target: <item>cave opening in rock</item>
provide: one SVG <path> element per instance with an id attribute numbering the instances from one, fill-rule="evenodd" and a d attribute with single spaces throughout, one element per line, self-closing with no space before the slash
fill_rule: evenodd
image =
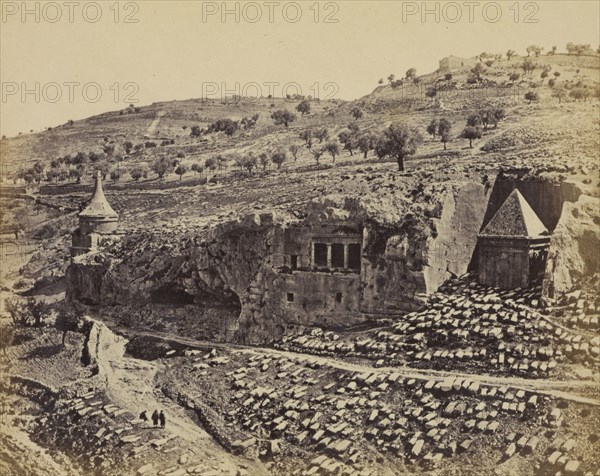
<path id="1" fill-rule="evenodd" d="M 162 286 L 151 292 L 150 297 L 150 301 L 155 304 L 162 304 L 177 305 L 181 306 L 194 303 L 194 296 L 187 293 L 182 289 L 170 283 Z"/>

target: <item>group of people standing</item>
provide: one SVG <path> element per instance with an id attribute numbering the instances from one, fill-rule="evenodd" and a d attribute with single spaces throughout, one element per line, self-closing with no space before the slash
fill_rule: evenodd
<path id="1" fill-rule="evenodd" d="M 166 422 L 166 418 L 164 413 L 161 409 L 160 413 L 156 410 L 154 410 L 151 417 L 154 427 L 156 427 L 160 424 L 160 428 L 165 428 Z M 140 413 L 140 414 L 139 418 L 144 421 L 148 421 L 148 418 L 145 410 Z"/>

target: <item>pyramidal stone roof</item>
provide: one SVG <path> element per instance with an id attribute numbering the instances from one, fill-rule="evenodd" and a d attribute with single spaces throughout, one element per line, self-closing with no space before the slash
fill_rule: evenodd
<path id="1" fill-rule="evenodd" d="M 492 218 L 488 223 L 481 233 L 482 236 L 519 237 L 528 237 L 530 238 L 548 235 L 548 231 L 521 193 L 516 188 L 508 197 Z"/>
<path id="2" fill-rule="evenodd" d="M 95 186 L 92 198 L 91 200 L 81 213 L 80 211 L 79 217 L 88 218 L 108 219 L 117 220 L 118 216 L 107 201 L 102 188 L 102 178 L 99 171 L 95 180 Z"/>

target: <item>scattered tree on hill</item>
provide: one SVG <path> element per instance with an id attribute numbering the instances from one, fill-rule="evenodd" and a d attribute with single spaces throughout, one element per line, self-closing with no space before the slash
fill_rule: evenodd
<path id="1" fill-rule="evenodd" d="M 525 58 L 521 64 L 520 66 L 523 70 L 525 74 L 530 75 L 532 74 L 535 69 L 537 69 L 538 65 L 530 58 Z"/>
<path id="2" fill-rule="evenodd" d="M 290 144 L 289 150 L 294 158 L 294 162 L 298 161 L 297 160 L 297 155 L 299 151 L 299 149 L 298 145 L 294 144 L 292 144 L 291 146 Z"/>
<path id="3" fill-rule="evenodd" d="M 119 169 L 115 169 L 110 172 L 110 178 L 115 182 L 119 181 L 121 174 Z"/>
<path id="4" fill-rule="evenodd" d="M 151 168 L 153 172 L 157 175 L 159 179 L 163 179 L 166 173 L 172 170 L 173 165 L 171 161 L 168 157 L 164 156 L 158 158 L 152 163 Z"/>
<path id="5" fill-rule="evenodd" d="M 502 108 L 493 108 L 495 109 L 488 110 L 489 117 L 488 121 L 489 123 L 494 125 L 494 128 L 497 128 L 497 124 L 506 117 L 506 113 L 504 109 Z"/>
<path id="6" fill-rule="evenodd" d="M 140 165 L 136 165 L 131 168 L 129 173 L 132 179 L 136 182 L 138 182 L 141 177 L 142 179 L 143 173 L 143 171 L 141 166 Z"/>
<path id="7" fill-rule="evenodd" d="M 556 80 L 552 78 L 548 80 L 548 85 L 551 89 L 552 88 L 555 86 L 556 82 Z"/>
<path id="8" fill-rule="evenodd" d="M 315 149 L 311 149 L 311 152 L 313 156 L 317 163 L 318 166 L 320 162 L 320 159 L 325 152 L 326 151 L 322 148 L 319 148 Z"/>
<path id="9" fill-rule="evenodd" d="M 54 182 L 58 179 L 59 175 L 59 173 L 56 169 L 52 168 L 46 172 L 46 180 L 49 182 Z"/>
<path id="10" fill-rule="evenodd" d="M 388 147 L 387 140 L 382 136 L 378 136 L 375 141 L 373 145 L 373 147 L 375 154 L 379 160 L 381 160 L 385 158 L 388 154 Z"/>
<path id="11" fill-rule="evenodd" d="M 378 81 L 378 85 L 379 83 L 380 85 L 384 83 L 383 77 L 382 79 L 381 77 Z"/>
<path id="12" fill-rule="evenodd" d="M 560 86 L 557 87 L 552 90 L 552 97 L 554 97 L 558 99 L 559 104 L 561 103 L 563 99 L 567 96 L 567 91 L 564 87 Z"/>
<path id="13" fill-rule="evenodd" d="M 244 130 L 247 130 L 255 127 L 260 116 L 258 113 L 253 115 L 251 118 L 243 117 L 240 123 Z"/>
<path id="14" fill-rule="evenodd" d="M 405 74 L 405 79 L 410 80 L 414 80 L 416 77 L 416 70 L 415 68 L 411 68 L 407 70 Z"/>
<path id="15" fill-rule="evenodd" d="M 467 121 L 467 126 L 476 127 L 478 127 L 482 125 L 482 121 L 481 116 L 480 114 L 472 114 L 468 116 Z"/>
<path id="16" fill-rule="evenodd" d="M 12 297 L 5 300 L 4 308 L 6 313 L 11 319 L 14 325 L 24 326 L 28 325 L 29 321 L 29 315 L 25 310 L 25 306 L 23 302 L 16 298 Z"/>
<path id="17" fill-rule="evenodd" d="M 482 79 L 482 75 L 485 73 L 486 69 L 481 63 L 477 63 L 470 71 L 475 78 L 476 78 L 477 82 L 481 82 L 483 78 Z"/>
<path id="18" fill-rule="evenodd" d="M 284 125 L 287 129 L 290 123 L 296 120 L 296 115 L 289 111 L 285 109 L 281 109 L 271 113 L 271 117 L 276 125 Z"/>
<path id="19" fill-rule="evenodd" d="M 182 177 L 186 172 L 187 174 L 188 170 L 187 166 L 183 164 L 180 164 L 176 167 L 175 172 L 180 178 L 180 182 L 182 179 Z"/>
<path id="20" fill-rule="evenodd" d="M 339 155 L 340 151 L 339 143 L 334 141 L 329 141 L 324 147 L 325 149 L 332 157 L 333 162 L 335 163 L 336 156 Z"/>
<path id="21" fill-rule="evenodd" d="M 422 137 L 416 128 L 408 125 L 399 123 L 390 125 L 383 133 L 384 144 L 384 148 L 388 156 L 396 158 L 398 165 L 399 171 L 405 171 L 404 160 L 408 157 L 415 154 L 422 141 Z"/>
<path id="22" fill-rule="evenodd" d="M 59 311 L 56 320 L 56 328 L 60 331 L 62 331 L 62 339 L 61 343 L 64 349 L 66 345 L 67 332 L 77 332 L 79 327 L 80 321 L 83 314 L 83 308 L 78 303 L 72 302 L 69 307 L 65 307 Z"/>
<path id="23" fill-rule="evenodd" d="M 313 132 L 309 129 L 306 129 L 308 130 L 302 131 L 299 135 L 300 139 L 304 140 L 305 144 L 308 149 L 311 149 L 312 145 Z"/>
<path id="24" fill-rule="evenodd" d="M 85 163 L 88 159 L 88 155 L 84 152 L 78 152 L 75 156 L 70 159 L 70 163 L 74 165 L 81 164 Z"/>
<path id="25" fill-rule="evenodd" d="M 198 163 L 193 163 L 191 166 L 191 171 L 193 171 L 195 175 L 201 173 L 199 174 L 203 173 L 204 169 L 204 166 Z"/>
<path id="26" fill-rule="evenodd" d="M 268 153 L 264 152 L 263 152 L 259 154 L 259 158 L 258 159 L 260 164 L 261 164 L 263 172 L 266 171 L 267 166 L 269 165 L 270 161 Z"/>
<path id="27" fill-rule="evenodd" d="M 505 118 L 505 110 L 502 108 L 488 108 L 481 111 L 476 114 L 469 116 L 467 121 L 467 125 L 472 126 L 478 126 L 483 125 L 485 131 L 487 130 L 489 125 L 494 125 L 494 128 L 496 128 L 499 121 Z"/>
<path id="28" fill-rule="evenodd" d="M 49 307 L 45 302 L 41 301 L 37 301 L 33 298 L 29 298 L 26 302 L 26 306 L 25 311 L 30 315 L 33 320 L 33 325 L 36 327 L 40 327 L 42 324 L 42 320 L 49 316 Z"/>
<path id="29" fill-rule="evenodd" d="M 569 42 L 566 46 L 567 52 L 569 55 L 574 54 L 578 56 L 582 54 L 583 54 L 591 52 L 591 45 L 589 44 L 575 44 L 571 42 Z"/>
<path id="30" fill-rule="evenodd" d="M 350 112 L 351 116 L 356 120 L 357 120 L 363 117 L 363 113 L 361 109 L 357 107 L 353 107 Z"/>
<path id="31" fill-rule="evenodd" d="M 536 101 L 536 103 L 539 99 L 539 96 L 537 92 L 533 91 L 529 91 L 524 96 L 527 101 L 529 101 L 529 105 L 530 104 L 534 101 Z"/>
<path id="32" fill-rule="evenodd" d="M 447 81 L 451 81 L 453 78 L 453 74 L 451 73 L 446 73 L 444 79 Z"/>
<path id="33" fill-rule="evenodd" d="M 531 45 L 527 47 L 526 50 L 528 57 L 533 53 L 535 57 L 539 57 L 541 53 L 544 48 L 536 45 Z"/>
<path id="34" fill-rule="evenodd" d="M 311 105 L 309 101 L 305 100 L 304 100 L 298 104 L 296 108 L 297 111 L 301 113 L 302 116 L 306 115 L 304 114 L 309 114 L 311 110 Z"/>
<path id="35" fill-rule="evenodd" d="M 466 126 L 462 133 L 462 137 L 469 140 L 469 147 L 472 148 L 472 141 L 475 139 L 480 139 L 482 136 L 482 131 L 480 127 L 474 126 Z"/>
<path id="36" fill-rule="evenodd" d="M 14 325 L 24 326 L 22 327 L 33 325 L 36 327 L 40 327 L 43 319 L 49 316 L 49 308 L 47 304 L 42 301 L 37 301 L 33 298 L 30 298 L 25 301 L 18 300 L 17 298 L 10 298 L 5 301 L 5 311 L 11 319 Z"/>
<path id="37" fill-rule="evenodd" d="M 314 135 L 319 141 L 321 143 L 326 139 L 328 138 L 329 134 L 327 128 L 323 127 L 315 130 Z"/>
<path id="38" fill-rule="evenodd" d="M 69 177 L 73 179 L 78 183 L 80 183 L 83 176 L 85 172 L 85 165 L 83 164 L 78 164 L 77 166 L 73 167 L 70 168 L 68 173 Z"/>
<path id="39" fill-rule="evenodd" d="M 510 49 L 508 51 L 507 49 L 506 56 L 507 60 L 512 60 L 510 59 L 516 55 L 516 52 L 514 50 Z"/>
<path id="40" fill-rule="evenodd" d="M 342 131 L 338 136 L 339 140 L 343 145 L 343 149 L 349 151 L 350 155 L 353 156 L 353 151 L 356 147 L 356 138 L 355 134 L 350 131 Z"/>
<path id="41" fill-rule="evenodd" d="M 374 133 L 368 132 L 364 132 L 358 137 L 357 142 L 357 146 L 359 150 L 363 153 L 364 158 L 367 158 L 368 152 L 373 149 L 377 138 Z"/>
<path id="42" fill-rule="evenodd" d="M 218 166 L 218 163 L 216 158 L 215 157 L 211 157 L 205 160 L 205 167 L 212 171 L 216 170 Z"/>
<path id="43" fill-rule="evenodd" d="M 432 135 L 432 139 L 435 139 L 438 130 L 438 126 L 439 124 L 437 120 L 438 119 L 432 119 L 432 120 L 426 129 L 428 134 Z"/>
<path id="44" fill-rule="evenodd" d="M 115 150 L 115 145 L 111 143 L 106 143 L 108 144 L 104 144 L 103 148 L 103 152 L 108 156 L 112 156 Z"/>
<path id="45" fill-rule="evenodd" d="M 191 127 L 190 132 L 190 137 L 196 138 L 194 137 L 200 137 L 202 134 L 202 130 L 199 125 L 195 125 Z"/>
<path id="46" fill-rule="evenodd" d="M 509 74 L 509 80 L 514 82 L 515 81 L 519 80 L 520 76 L 521 75 L 515 72 L 513 72 Z"/>
<path id="47" fill-rule="evenodd" d="M 437 131 L 440 137 L 440 141 L 444 144 L 444 150 L 446 150 L 446 143 L 451 139 L 450 133 L 452 126 L 452 122 L 444 118 L 439 120 L 437 127 Z"/>
<path id="48" fill-rule="evenodd" d="M 231 156 L 231 159 L 242 169 L 246 169 L 247 173 L 251 175 L 258 162 L 257 159 L 252 152 L 241 155 L 236 153 Z"/>
<path id="49" fill-rule="evenodd" d="M 547 53 L 550 55 L 555 55 L 557 51 L 557 46 L 552 46 L 551 50 Z"/>
<path id="50" fill-rule="evenodd" d="M 271 161 L 277 166 L 277 169 L 280 169 L 282 164 L 287 160 L 287 153 L 283 150 L 279 150 L 275 152 L 274 152 L 271 157 Z"/>
<path id="51" fill-rule="evenodd" d="M 556 71 L 552 74 L 556 77 L 554 78 L 557 78 L 562 74 L 558 71 Z"/>
<path id="52" fill-rule="evenodd" d="M 387 79 L 389 83 L 391 83 L 395 80 L 395 76 L 394 74 L 390 74 Z"/>
<path id="53" fill-rule="evenodd" d="M 224 119 L 220 119 L 209 125 L 207 131 L 208 133 L 217 132 L 224 132 L 228 136 L 232 136 L 239 128 L 239 123 L 228 118 Z"/>

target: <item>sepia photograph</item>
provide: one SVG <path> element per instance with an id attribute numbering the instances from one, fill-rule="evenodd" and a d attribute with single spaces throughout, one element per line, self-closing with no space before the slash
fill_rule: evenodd
<path id="1" fill-rule="evenodd" d="M 0 476 L 600 476 L 600 0 L 401 1 L 393 0 L 202 1 L 192 0 L 0 1 Z"/>

